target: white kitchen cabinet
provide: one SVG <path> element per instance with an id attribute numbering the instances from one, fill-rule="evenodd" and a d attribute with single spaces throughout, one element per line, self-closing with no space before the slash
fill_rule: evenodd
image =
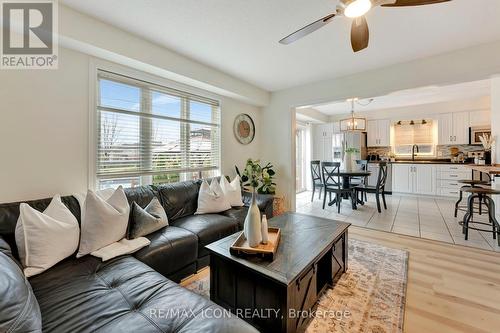
<path id="1" fill-rule="evenodd" d="M 470 116 L 470 112 L 455 112 L 457 113 L 440 114 L 438 118 L 438 130 L 439 136 L 438 140 L 440 145 L 461 144 L 468 144 L 469 138 Z"/>
<path id="2" fill-rule="evenodd" d="M 379 120 L 378 122 L 378 126 L 379 146 L 384 147 L 390 146 L 390 120 Z"/>
<path id="3" fill-rule="evenodd" d="M 463 180 L 468 180 L 472 179 L 472 171 L 464 166 L 456 164 L 450 164 L 448 165 L 441 165 L 437 166 L 437 171 L 436 175 L 437 183 L 437 195 L 441 196 L 452 197 L 458 198 L 460 188 L 464 185 L 458 181 Z"/>
<path id="4" fill-rule="evenodd" d="M 392 188 L 393 192 L 406 193 L 412 193 L 413 189 L 412 187 L 413 179 L 413 175 L 412 171 L 413 165 L 409 164 L 392 164 Z"/>
<path id="5" fill-rule="evenodd" d="M 316 125 L 314 128 L 313 155 L 313 160 L 327 161 L 331 161 L 333 157 L 333 126 L 332 122 L 327 124 Z"/>
<path id="6" fill-rule="evenodd" d="M 385 147 L 390 146 L 390 120 L 367 120 L 367 145 L 370 147 Z"/>
<path id="7" fill-rule="evenodd" d="M 340 122 L 334 122 L 333 125 L 333 134 L 336 134 L 341 133 Z"/>
<path id="8" fill-rule="evenodd" d="M 453 144 L 469 144 L 469 138 L 470 116 L 470 112 L 458 112 L 453 114 L 453 131 L 454 129 L 453 138 Z"/>
<path id="9" fill-rule="evenodd" d="M 368 120 L 367 123 L 367 146 L 369 147 L 373 147 L 377 146 L 378 138 L 378 125 L 377 120 Z"/>
<path id="10" fill-rule="evenodd" d="M 435 166 L 430 164 L 417 164 L 413 166 L 413 193 L 417 194 L 428 195 L 434 195 L 436 192 L 436 185 Z"/>
<path id="11" fill-rule="evenodd" d="M 393 177 L 392 188 L 394 192 L 429 195 L 434 195 L 436 192 L 435 166 L 430 164 L 393 164 Z"/>
<path id="12" fill-rule="evenodd" d="M 442 145 L 454 144 L 453 143 L 452 141 L 453 137 L 452 133 L 453 131 L 453 117 L 451 113 L 449 114 L 440 114 L 438 117 L 438 143 Z"/>

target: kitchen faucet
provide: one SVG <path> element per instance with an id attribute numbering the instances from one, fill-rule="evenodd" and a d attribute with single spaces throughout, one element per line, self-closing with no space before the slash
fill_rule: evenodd
<path id="1" fill-rule="evenodd" d="M 414 144 L 412 147 L 412 161 L 416 160 L 415 159 L 415 147 L 418 154 L 419 153 L 419 149 L 418 145 Z"/>

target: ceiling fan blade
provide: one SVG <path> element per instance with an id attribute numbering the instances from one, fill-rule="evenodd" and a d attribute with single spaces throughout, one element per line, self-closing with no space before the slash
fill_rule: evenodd
<path id="1" fill-rule="evenodd" d="M 303 37 L 319 29 L 330 22 L 336 15 L 335 13 L 324 17 L 302 28 L 295 32 L 280 40 L 279 43 L 287 45 L 294 42 Z"/>
<path id="2" fill-rule="evenodd" d="M 351 32 L 351 43 L 353 51 L 356 52 L 360 51 L 368 47 L 369 41 L 369 30 L 367 22 L 365 16 L 361 16 L 354 19 L 352 23 Z"/>
<path id="3" fill-rule="evenodd" d="M 393 3 L 385 4 L 380 5 L 383 7 L 400 7 L 413 6 L 428 5 L 446 2 L 452 1 L 450 0 L 398 0 Z"/>

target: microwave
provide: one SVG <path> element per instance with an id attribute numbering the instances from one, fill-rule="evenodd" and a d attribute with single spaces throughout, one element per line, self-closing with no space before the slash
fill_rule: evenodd
<path id="1" fill-rule="evenodd" d="M 489 127 L 470 127 L 469 130 L 469 144 L 481 144 L 481 142 L 480 137 L 486 134 L 490 136 L 491 136 L 491 128 Z"/>

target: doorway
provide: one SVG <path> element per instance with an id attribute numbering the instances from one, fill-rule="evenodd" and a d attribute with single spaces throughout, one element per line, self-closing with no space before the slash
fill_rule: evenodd
<path id="1" fill-rule="evenodd" d="M 309 126 L 305 124 L 297 123 L 296 130 L 296 193 L 301 193 L 307 191 L 309 184 L 308 185 L 309 178 L 307 177 L 309 170 L 309 165 L 311 157 L 310 140 L 309 138 L 310 134 Z"/>

